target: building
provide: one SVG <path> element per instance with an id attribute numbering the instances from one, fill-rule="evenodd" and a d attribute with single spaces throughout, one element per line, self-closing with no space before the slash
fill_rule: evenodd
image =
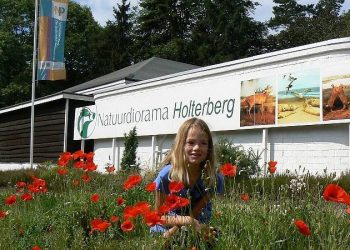
<path id="1" fill-rule="evenodd" d="M 107 91 L 111 85 L 126 86 L 132 83 L 187 70 L 197 68 L 196 66 L 154 57 L 117 71 L 46 97 L 35 99 L 34 152 L 33 159 L 36 164 L 48 161 L 56 161 L 60 153 L 64 151 L 69 151 L 73 152 L 81 148 L 81 142 L 73 139 L 75 108 L 94 104 L 94 94 L 98 93 L 102 90 Z M 26 102 L 20 104 L 0 109 L 0 170 L 29 167 L 31 102 Z M 92 151 L 94 148 L 93 140 L 86 140 L 84 146 L 86 151 Z"/>
<path id="2" fill-rule="evenodd" d="M 209 125 L 216 139 L 222 136 L 229 138 L 236 144 L 262 153 L 261 165 L 270 160 L 277 160 L 279 171 L 299 171 L 299 166 L 312 173 L 321 175 L 324 171 L 340 173 L 349 169 L 349 124 L 350 112 L 349 108 L 350 88 L 350 38 L 341 38 L 224 63 L 180 72 L 127 84 L 113 83 L 101 87 L 92 93 L 95 104 L 76 109 L 74 135 L 74 140 L 94 140 L 95 159 L 101 171 L 107 163 L 119 166 L 123 149 L 123 135 L 136 126 L 139 140 L 138 156 L 141 168 L 152 168 L 162 159 L 162 154 L 170 148 L 178 128 L 183 121 L 194 116 L 204 119 Z"/>

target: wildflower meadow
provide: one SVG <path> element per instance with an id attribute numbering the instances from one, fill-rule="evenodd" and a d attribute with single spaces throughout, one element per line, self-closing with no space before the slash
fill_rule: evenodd
<path id="1" fill-rule="evenodd" d="M 182 183 L 170 183 L 171 193 L 159 210 L 154 210 L 155 190 L 154 179 L 157 173 L 145 172 L 116 171 L 114 166 L 107 166 L 104 174 L 96 172 L 97 167 L 93 160 L 95 154 L 78 151 L 73 153 L 65 152 L 60 155 L 57 163 L 39 167 L 34 170 L 26 170 L 25 174 L 19 175 L 20 179 L 12 181 L 0 190 L 0 249 L 193 249 L 350 249 L 350 196 L 346 191 L 349 187 L 349 174 L 336 178 L 332 175 L 314 176 L 304 173 L 278 174 L 278 162 L 270 161 L 267 165 L 267 172 L 260 176 L 240 178 L 239 173 L 239 165 L 228 162 L 221 165 L 218 170 L 225 178 L 225 194 L 213 197 L 213 214 L 209 227 L 215 228 L 215 235 L 209 230 L 195 232 L 191 227 L 187 228 L 187 238 L 181 240 L 165 239 L 160 235 L 150 233 L 149 228 L 154 225 L 163 223 L 162 216 L 174 209 L 189 206 L 188 199 L 177 196 L 177 192 L 183 188 Z M 2 177 L 11 172 L 1 172 Z"/>

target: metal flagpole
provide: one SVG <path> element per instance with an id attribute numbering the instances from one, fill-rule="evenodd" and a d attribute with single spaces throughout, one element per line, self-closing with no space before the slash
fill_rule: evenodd
<path id="1" fill-rule="evenodd" d="M 34 31 L 34 35 L 33 56 L 32 77 L 32 85 L 31 114 L 31 121 L 30 142 L 30 167 L 33 168 L 33 157 L 34 137 L 34 110 L 35 94 L 36 74 L 37 54 L 37 38 L 38 20 L 37 22 L 38 16 L 38 0 L 35 0 L 35 16 Z"/>

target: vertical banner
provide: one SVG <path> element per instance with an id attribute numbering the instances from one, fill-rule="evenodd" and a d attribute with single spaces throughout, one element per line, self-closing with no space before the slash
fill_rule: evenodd
<path id="1" fill-rule="evenodd" d="M 64 44 L 65 32 L 68 8 L 68 0 L 40 0 L 39 29 L 39 38 L 38 69 L 37 74 L 38 72 L 37 80 L 57 80 L 66 79 L 66 72 L 64 62 Z"/>

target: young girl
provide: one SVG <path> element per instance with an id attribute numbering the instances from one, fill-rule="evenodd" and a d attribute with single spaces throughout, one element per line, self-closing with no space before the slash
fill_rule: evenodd
<path id="1" fill-rule="evenodd" d="M 163 216 L 164 224 L 155 226 L 151 228 L 151 232 L 156 232 L 163 233 L 163 236 L 167 238 L 171 236 L 183 226 L 193 226 L 196 231 L 201 232 L 209 221 L 212 213 L 212 205 L 210 200 L 215 191 L 218 193 L 223 193 L 223 176 L 215 172 L 214 163 L 214 150 L 212 137 L 209 129 L 207 125 L 203 120 L 196 118 L 191 118 L 182 124 L 176 136 L 174 145 L 162 163 L 163 167 L 156 179 L 156 209 L 163 205 L 167 197 L 170 193 L 169 186 L 169 182 L 183 182 L 184 188 L 176 195 L 190 199 L 190 204 L 183 208 L 171 211 L 167 215 Z"/>

